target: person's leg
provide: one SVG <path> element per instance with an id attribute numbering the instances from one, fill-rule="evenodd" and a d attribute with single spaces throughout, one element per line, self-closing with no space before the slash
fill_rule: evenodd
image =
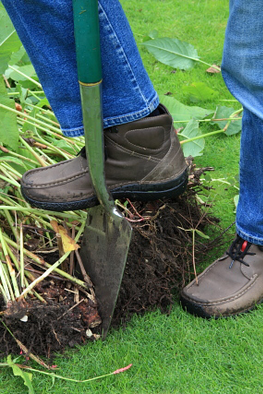
<path id="1" fill-rule="evenodd" d="M 230 14 L 226 32 L 222 70 L 225 81 L 228 88 L 244 107 L 242 123 L 242 128 L 240 158 L 240 189 L 239 202 L 237 207 L 236 222 L 237 237 L 226 254 L 207 268 L 198 278 L 198 285 L 195 280 L 183 289 L 181 300 L 183 306 L 190 312 L 205 317 L 234 315 L 252 309 L 255 304 L 263 300 L 263 200 L 263 157 L 262 153 L 263 139 L 263 77 L 262 73 L 263 65 L 263 16 L 262 5 L 259 0 L 253 0 L 249 2 L 245 0 L 230 0 Z"/>
<path id="2" fill-rule="evenodd" d="M 45 0 L 2 0 L 4 5 L 34 66 L 47 97 L 65 135 L 73 137 L 83 134 L 82 115 L 76 64 L 76 58 L 73 28 L 73 21 L 72 0 L 61 0 L 57 1 Z M 132 33 L 126 17 L 118 0 L 99 0 L 99 10 L 103 75 L 103 112 L 105 128 L 119 124 L 131 122 L 149 115 L 159 104 L 158 96 L 144 68 Z"/>
<path id="3" fill-rule="evenodd" d="M 263 112 L 260 118 L 250 111 L 244 108 L 242 123 L 241 145 L 240 156 L 240 189 L 239 202 L 237 207 L 236 220 L 236 230 L 238 235 L 243 239 L 257 245 L 263 245 L 263 159 L 262 149 L 263 145 Z"/>
<path id="4" fill-rule="evenodd" d="M 179 142 L 174 130 L 172 117 L 160 103 L 158 97 L 144 68 L 128 23 L 118 0 L 101 0 L 99 4 L 103 81 L 103 99 L 105 150 L 106 154 L 105 167 L 106 183 L 115 198 L 128 197 L 135 199 L 155 199 L 163 197 L 173 197 L 184 192 L 187 182 L 187 168 Z M 61 0 L 54 2 L 50 0 L 4 0 L 3 2 L 31 58 L 49 100 L 65 135 L 76 136 L 83 134 L 83 130 L 74 44 L 71 0 Z M 89 175 L 84 151 L 77 158 L 41 169 L 32 170 L 25 173 L 21 181 L 22 192 L 27 201 L 39 208 L 55 210 L 69 210 L 85 208 L 97 203 Z"/>

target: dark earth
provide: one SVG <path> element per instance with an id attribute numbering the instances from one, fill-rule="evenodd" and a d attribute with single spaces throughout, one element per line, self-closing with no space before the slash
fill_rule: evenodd
<path id="1" fill-rule="evenodd" d="M 214 231 L 213 241 L 200 237 L 196 237 L 194 248 L 196 265 L 201 264 L 204 254 L 216 246 L 220 231 L 218 224 L 218 220 L 205 214 L 206 210 L 198 204 L 195 197 L 198 187 L 201 172 L 195 174 L 190 181 L 186 192 L 181 196 L 173 200 L 160 200 L 152 202 L 139 202 L 131 203 L 130 208 L 133 219 L 133 236 L 129 252 L 125 271 L 112 323 L 112 327 L 125 329 L 125 326 L 133 314 L 141 315 L 148 311 L 158 308 L 164 313 L 169 314 L 173 303 L 177 301 L 181 288 L 193 278 L 193 255 L 192 228 L 204 232 L 210 226 L 210 233 Z M 100 332 L 100 319 L 96 306 L 93 301 L 80 291 L 77 300 L 71 285 L 60 278 L 53 277 L 41 282 L 37 290 L 46 300 L 46 304 L 37 300 L 27 297 L 26 301 L 12 304 L 5 311 L 3 300 L 0 304 L 0 349 L 0 356 L 21 353 L 21 342 L 25 347 L 23 353 L 32 353 L 40 356 L 51 357 L 57 352 L 62 352 L 65 348 L 95 340 Z M 57 260 L 58 255 L 44 257 L 51 263 Z M 27 314 L 28 321 L 20 321 Z"/>

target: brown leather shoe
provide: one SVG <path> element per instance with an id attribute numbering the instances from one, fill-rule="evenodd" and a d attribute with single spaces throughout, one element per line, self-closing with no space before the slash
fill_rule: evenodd
<path id="1" fill-rule="evenodd" d="M 255 305 L 263 301 L 263 247 L 252 244 L 244 240 L 237 236 L 230 248 L 223 257 L 217 260 L 205 270 L 202 274 L 198 276 L 198 285 L 195 279 L 183 289 L 181 296 L 181 304 L 187 311 L 195 315 L 207 318 L 212 317 L 230 316 L 239 314 L 253 309 Z"/>
<path id="2" fill-rule="evenodd" d="M 105 174 L 107 187 L 115 199 L 125 197 L 135 200 L 151 200 L 165 197 L 172 198 L 184 192 L 187 182 L 187 168 L 179 141 L 174 130 L 172 117 L 164 106 L 159 106 L 160 115 L 146 118 L 130 123 L 104 130 L 105 140 Z M 43 168 L 34 169 L 26 172 L 23 176 L 21 182 L 21 189 L 24 197 L 33 206 L 47 210 L 60 211 L 83 209 L 96 205 L 98 202 L 91 183 L 84 149 L 81 154 L 74 159 L 65 161 Z"/>

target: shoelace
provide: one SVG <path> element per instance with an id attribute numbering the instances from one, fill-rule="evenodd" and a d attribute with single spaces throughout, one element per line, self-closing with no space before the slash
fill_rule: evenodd
<path id="1" fill-rule="evenodd" d="M 237 237 L 233 242 L 230 247 L 229 251 L 225 253 L 232 259 L 230 260 L 232 260 L 229 267 L 230 270 L 232 268 L 235 261 L 238 261 L 246 266 L 250 265 L 244 261 L 244 257 L 247 255 L 255 255 L 255 253 L 248 252 L 249 249 L 252 244 L 248 241 L 244 241 L 240 236 L 237 236 Z"/>

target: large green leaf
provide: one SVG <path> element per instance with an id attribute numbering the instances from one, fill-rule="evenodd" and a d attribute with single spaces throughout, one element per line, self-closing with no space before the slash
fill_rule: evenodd
<path id="1" fill-rule="evenodd" d="M 205 101 L 210 100 L 214 100 L 218 95 L 218 93 L 212 89 L 208 87 L 205 83 L 201 82 L 194 82 L 189 86 L 183 86 L 182 91 L 183 89 L 183 92 L 188 94 L 189 98 L 192 102 Z"/>
<path id="2" fill-rule="evenodd" d="M 181 69 L 186 70 L 192 68 L 199 59 L 196 49 L 190 44 L 179 40 L 174 38 L 169 38 L 166 37 L 162 38 L 158 38 L 142 43 L 154 56 L 157 60 L 163 63 L 172 67 Z"/>
<path id="3" fill-rule="evenodd" d="M 233 108 L 231 108 L 223 106 L 219 106 L 218 108 L 217 106 L 216 112 L 214 116 L 214 119 L 227 119 L 231 117 L 235 111 Z M 235 119 L 235 117 L 233 117 L 233 118 L 226 129 L 226 135 L 230 136 L 238 133 L 241 131 L 242 123 L 241 119 Z M 219 127 L 221 129 L 222 129 L 226 126 L 229 121 L 227 120 L 218 120 L 212 122 L 216 123 Z"/>
<path id="4" fill-rule="evenodd" d="M 16 151 L 18 148 L 18 136 L 19 134 L 16 119 L 16 115 L 12 112 L 7 109 L 0 107 L 0 143 L 8 146 Z M 4 83 L 3 78 L 0 78 L 0 104 L 4 105 L 13 109 L 14 109 L 14 101 L 9 99 L 7 93 Z"/>
<path id="5" fill-rule="evenodd" d="M 182 146 L 183 152 L 185 157 L 192 156 L 192 157 L 201 156 L 205 145 L 205 140 L 204 138 L 200 138 L 193 141 L 186 142 L 182 144 Z M 200 131 L 198 122 L 194 120 L 191 120 L 180 134 L 180 136 L 182 136 L 184 140 L 189 140 L 195 137 L 200 136 L 202 135 L 201 131 Z"/>
<path id="6" fill-rule="evenodd" d="M 193 119 L 203 119 L 207 117 L 209 115 L 214 113 L 214 111 L 210 109 L 207 109 L 196 106 L 188 106 L 183 104 L 174 98 L 163 95 L 164 96 L 160 96 L 161 101 L 168 109 L 172 116 L 175 122 L 176 121 L 180 121 L 183 123 L 177 123 L 176 128 L 183 126 L 190 120 Z"/>
<path id="7" fill-rule="evenodd" d="M 0 34 L 0 43 L 5 39 L 6 35 L 9 35 L 14 29 L 13 25 L 1 1 L 0 2 L 0 21 L 1 25 Z"/>
<path id="8" fill-rule="evenodd" d="M 0 4 L 0 27 L 1 25 L 0 34 L 0 74 L 3 74 L 7 66 L 12 53 L 17 51 L 22 45 L 12 24 L 1 2 Z"/>
<path id="9" fill-rule="evenodd" d="M 25 50 L 23 46 L 19 48 L 19 50 L 13 53 L 10 58 L 9 65 L 14 65 L 20 62 L 20 64 L 24 64 L 25 63 L 20 61 L 25 57 L 28 59 L 28 57 Z M 30 63 L 29 59 L 28 62 L 25 64 L 30 64 Z"/>

